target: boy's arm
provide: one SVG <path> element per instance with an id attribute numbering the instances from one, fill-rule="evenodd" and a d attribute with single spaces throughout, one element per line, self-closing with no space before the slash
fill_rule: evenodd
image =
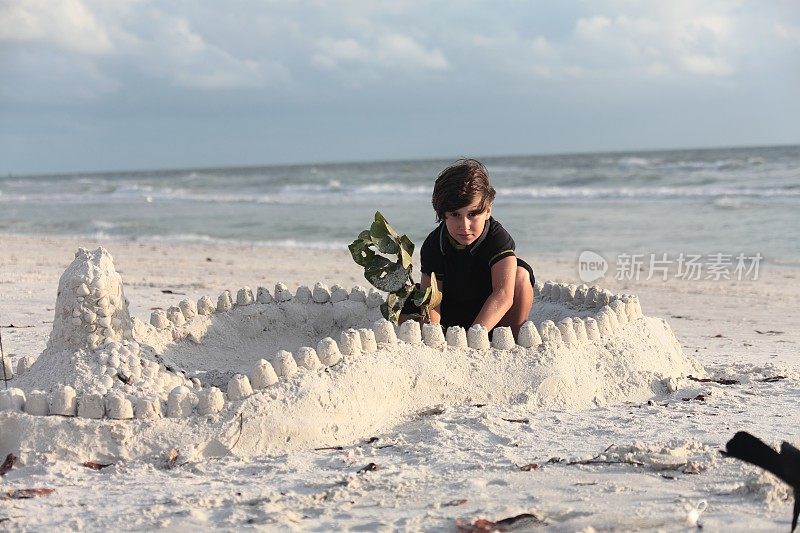
<path id="1" fill-rule="evenodd" d="M 512 255 L 499 260 L 491 268 L 492 292 L 485 301 L 481 310 L 473 323 L 480 324 L 490 330 L 501 320 L 513 305 L 514 290 L 517 266 L 517 257 Z"/>
<path id="2" fill-rule="evenodd" d="M 434 324 L 439 324 L 441 319 L 440 308 L 438 305 L 436 308 L 429 309 L 430 321 Z M 429 274 L 422 273 L 420 282 L 420 286 L 423 291 L 428 288 L 431 284 L 431 279 Z M 437 279 L 437 284 L 440 291 L 444 290 L 443 289 L 443 283 Z M 513 292 L 513 285 L 512 290 Z"/>

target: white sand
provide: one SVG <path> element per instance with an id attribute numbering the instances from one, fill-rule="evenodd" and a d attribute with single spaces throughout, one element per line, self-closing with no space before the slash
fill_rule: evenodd
<path id="1" fill-rule="evenodd" d="M 2 479 L 2 490 L 45 485 L 58 490 L 47 498 L 11 502 L 0 513 L 13 528 L 78 527 L 168 527 L 261 525 L 302 529 L 453 529 L 453 519 L 500 518 L 529 511 L 539 515 L 555 530 L 614 527 L 681 529 L 690 510 L 703 498 L 709 503 L 699 521 L 712 530 L 756 526 L 788 528 L 790 507 L 784 487 L 740 464 L 718 457 L 716 450 L 740 428 L 770 440 L 798 440 L 798 365 L 795 360 L 798 336 L 792 317 L 797 295 L 797 271 L 766 269 L 756 282 L 644 282 L 626 286 L 604 281 L 613 291 L 638 293 L 646 315 L 667 317 L 687 353 L 696 356 L 713 376 L 740 379 L 738 386 L 685 382 L 680 391 L 651 405 L 644 403 L 569 412 L 541 411 L 526 404 L 498 402 L 482 407 L 460 405 L 431 411 L 376 432 L 377 441 L 346 446 L 341 450 L 296 450 L 284 455 L 259 457 L 245 461 L 233 457 L 192 462 L 171 470 L 161 470 L 152 459 L 119 463 L 100 472 L 89 471 L 77 462 L 43 457 L 44 462 L 13 470 Z M 151 308 L 177 305 L 181 299 L 218 295 L 222 290 L 261 285 L 272 287 L 280 280 L 291 288 L 320 281 L 346 286 L 367 285 L 346 253 L 221 246 L 172 246 L 103 242 L 113 253 L 135 316 L 147 321 Z M 15 359 L 41 353 L 51 330 L 57 280 L 79 245 L 91 248 L 98 244 L 55 239 L 2 236 L 0 323 L 35 327 L 3 330 L 4 349 Z M 607 458 L 631 460 L 643 465 L 572 465 L 554 463 L 529 472 L 519 471 L 514 464 L 542 463 L 554 455 L 569 460 L 595 456 L 613 444 Z M 575 282 L 573 261 L 538 261 L 537 276 Z M 164 453 L 181 441 L 182 435 L 164 438 Z M 358 475 L 355 471 L 373 461 L 379 469 Z M 98 501 L 90 510 L 83 505 L 90 491 Z M 789 378 L 773 382 L 758 381 L 777 374 Z M 76 457 L 91 458 L 93 450 L 82 450 Z M 706 400 L 682 401 L 702 394 Z M 162 294 L 165 288 L 184 295 Z"/>

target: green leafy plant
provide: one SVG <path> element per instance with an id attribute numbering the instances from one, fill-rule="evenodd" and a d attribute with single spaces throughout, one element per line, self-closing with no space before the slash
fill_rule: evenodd
<path id="1" fill-rule="evenodd" d="M 417 287 L 412 280 L 412 257 L 415 244 L 405 235 L 399 235 L 380 212 L 376 212 L 374 221 L 368 230 L 362 231 L 348 247 L 355 262 L 364 268 L 364 277 L 377 289 L 388 293 L 386 302 L 380 307 L 384 317 L 396 324 L 405 302 L 409 297 L 420 307 L 422 320 L 429 321 L 430 311 L 441 303 L 442 295 L 438 288 L 435 274 L 431 273 L 431 286 L 423 290 Z M 379 254 L 394 255 L 398 258 L 394 261 Z"/>

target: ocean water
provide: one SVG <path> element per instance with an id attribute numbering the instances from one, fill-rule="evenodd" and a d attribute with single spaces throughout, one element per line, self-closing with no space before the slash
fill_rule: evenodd
<path id="1" fill-rule="evenodd" d="M 578 257 L 582 250 L 592 250 L 611 260 L 619 254 L 762 254 L 766 263 L 800 265 L 800 146 L 483 158 L 498 193 L 493 213 L 515 238 L 519 254 L 535 263 L 536 256 Z M 401 233 L 406 233 L 418 246 L 436 223 L 430 200 L 434 178 L 452 160 L 426 160 L 358 163 L 173 170 L 0 177 L 0 233 L 51 234 L 175 242 L 242 242 L 328 249 L 345 247 L 368 224 L 379 209 Z"/>

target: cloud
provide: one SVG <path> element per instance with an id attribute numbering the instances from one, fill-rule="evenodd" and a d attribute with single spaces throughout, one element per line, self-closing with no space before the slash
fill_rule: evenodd
<path id="1" fill-rule="evenodd" d="M 664 4 L 647 14 L 600 16 L 577 19 L 571 38 L 560 44 L 567 63 L 584 63 L 584 67 L 599 71 L 602 67 L 609 75 L 620 74 L 642 77 L 661 77 L 672 75 L 731 76 L 736 72 L 734 64 L 738 50 L 740 37 L 733 31 L 736 24 L 733 15 L 715 6 L 707 12 L 703 12 L 701 7 L 688 7 L 680 2 Z"/>
<path id="2" fill-rule="evenodd" d="M 291 77 L 287 68 L 269 57 L 250 58 L 240 56 L 208 40 L 187 17 L 172 14 L 153 7 L 148 0 L 118 0 L 112 4 L 101 1 L 83 0 L 13 0 L 0 6 L 0 41 L 6 50 L 3 65 L 7 74 L 0 82 L 0 92 L 12 101 L 24 102 L 56 100 L 67 94 L 83 100 L 133 88 L 139 93 L 142 86 L 150 85 L 149 92 L 157 92 L 159 83 L 192 90 L 242 89 L 271 86 L 287 82 Z M 59 86 L 58 95 L 46 96 L 53 86 Z M 237 40 L 223 40 L 234 45 Z"/>
<path id="3" fill-rule="evenodd" d="M 684 54 L 679 59 L 681 67 L 687 72 L 701 75 L 716 76 L 722 77 L 731 75 L 735 72 L 733 67 L 723 58 L 706 56 L 695 54 Z"/>
<path id="4" fill-rule="evenodd" d="M 195 30 L 187 19 L 157 12 L 150 18 L 154 25 L 151 38 L 138 45 L 133 52 L 144 71 L 165 79 L 181 87 L 201 90 L 259 87 L 266 83 L 268 71 L 273 77 L 284 79 L 288 76 L 288 71 L 275 62 L 264 65 L 252 59 L 238 58 L 218 46 L 209 43 Z"/>
<path id="5" fill-rule="evenodd" d="M 588 18 L 580 18 L 576 21 L 574 33 L 578 36 L 587 39 L 592 40 L 612 27 L 612 20 L 604 16 L 595 16 Z"/>
<path id="6" fill-rule="evenodd" d="M 791 43 L 796 46 L 800 46 L 800 26 L 796 26 L 779 22 L 775 22 L 774 27 L 775 34 L 780 38 Z"/>
<path id="7" fill-rule="evenodd" d="M 532 110 L 587 105 L 585 95 L 624 105 L 621 89 L 649 95 L 679 91 L 691 95 L 719 91 L 720 86 L 748 87 L 758 80 L 761 88 L 787 88 L 797 67 L 800 20 L 794 2 L 761 3 L 723 0 L 654 2 L 626 0 L 598 0 L 593 2 L 545 3 L 500 0 L 490 3 L 472 1 L 445 3 L 421 0 L 386 3 L 337 0 L 290 2 L 275 0 L 241 0 L 233 6 L 212 0 L 165 2 L 155 0 L 0 0 L 0 95 L 0 108 L 41 113 L 43 109 L 69 110 L 73 97 L 84 110 L 94 98 L 98 106 L 91 112 L 168 113 L 178 110 L 197 117 L 217 111 L 252 116 L 254 110 L 264 113 L 316 113 L 315 117 L 369 109 L 373 116 L 406 108 L 430 113 L 497 106 Z"/>
<path id="8" fill-rule="evenodd" d="M 318 39 L 316 45 L 317 51 L 312 57 L 312 63 L 330 69 L 345 68 L 355 65 L 363 65 L 377 67 L 383 70 L 399 70 L 403 69 L 422 70 L 445 70 L 449 68 L 449 64 L 443 53 L 438 49 L 427 50 L 410 36 L 397 33 L 382 33 L 367 44 L 363 44 L 354 38 L 335 39 L 329 38 Z"/>
<path id="9" fill-rule="evenodd" d="M 111 88 L 146 87 L 152 93 L 173 87 L 198 91 L 267 89 L 265 93 L 295 99 L 325 99 L 357 87 L 395 87 L 400 74 L 411 84 L 434 80 L 440 88 L 446 71 L 449 83 L 460 84 L 483 79 L 501 82 L 495 87 L 521 85 L 543 80 L 556 84 L 599 79 L 663 80 L 715 79 L 742 76 L 772 54 L 778 55 L 797 42 L 797 17 L 789 7 L 768 9 L 746 2 L 675 0 L 668 2 L 635 2 L 624 0 L 602 0 L 579 6 L 535 6 L 509 2 L 499 7 L 470 3 L 440 4 L 427 1 L 366 4 L 349 0 L 328 0 L 309 3 L 244 1 L 232 10 L 210 0 L 182 3 L 139 0 L 6 0 L 0 6 L 0 37 L 6 57 L 23 54 L 36 63 L 36 45 L 45 45 L 63 53 L 63 61 L 86 71 L 89 64 L 95 72 L 93 79 L 111 78 L 99 95 Z M 27 76 L 33 68 L 21 68 L 18 61 L 16 75 Z M 50 50 L 41 59 L 50 62 Z"/>
<path id="10" fill-rule="evenodd" d="M 7 0 L 0 7 L 0 41 L 8 41 L 26 43 L 39 41 L 51 43 L 72 51 L 88 54 L 108 54 L 114 50 L 114 46 L 106 28 L 80 0 Z"/>
<path id="11" fill-rule="evenodd" d="M 690 80 L 733 78 L 753 67 L 754 49 L 759 48 L 766 62 L 786 48 L 774 34 L 773 21 L 779 17 L 768 9 L 758 9 L 752 4 L 711 0 L 702 3 L 680 0 L 665 2 L 640 2 L 608 0 L 592 2 L 559 17 L 522 19 L 518 22 L 508 17 L 503 20 L 487 15 L 477 31 L 467 38 L 450 28 L 446 36 L 452 47 L 442 47 L 456 70 L 467 60 L 473 68 L 478 63 L 483 68 L 523 83 L 541 80 L 558 83 L 586 82 L 590 80 L 671 81 L 684 83 Z M 742 38 L 743 34 L 757 36 L 758 44 Z M 452 51 L 458 45 L 465 51 L 457 54 Z M 785 36 L 792 32 L 783 28 Z"/>

